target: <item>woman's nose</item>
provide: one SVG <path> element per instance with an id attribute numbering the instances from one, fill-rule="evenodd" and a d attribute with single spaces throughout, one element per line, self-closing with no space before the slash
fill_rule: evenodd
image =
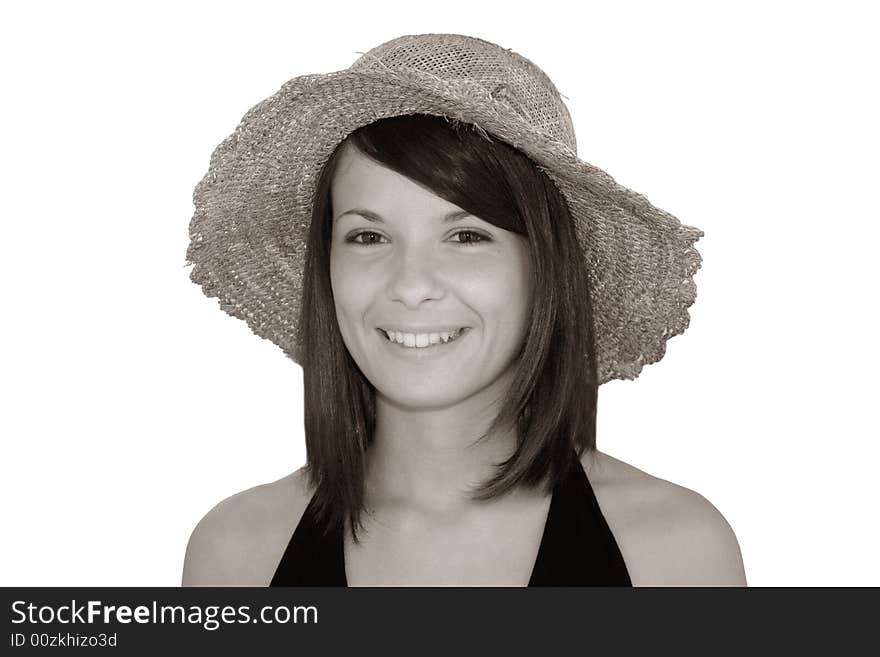
<path id="1" fill-rule="evenodd" d="M 410 308 L 416 309 L 424 300 L 441 298 L 443 294 L 437 263 L 435 255 L 428 246 L 409 245 L 399 248 L 393 259 L 393 264 L 389 282 L 389 295 L 392 301 L 400 301 Z"/>

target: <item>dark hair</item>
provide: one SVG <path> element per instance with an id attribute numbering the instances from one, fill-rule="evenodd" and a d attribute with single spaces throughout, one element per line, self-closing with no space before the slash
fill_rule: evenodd
<path id="1" fill-rule="evenodd" d="M 526 235 L 532 264 L 530 327 L 520 353 L 513 382 L 487 434 L 499 427 L 516 427 L 517 449 L 474 493 L 474 500 L 496 497 L 521 484 L 556 486 L 573 462 L 572 454 L 595 449 L 597 385 L 595 350 L 587 270 L 566 201 L 548 175 L 522 152 L 472 125 L 434 115 L 416 114 L 382 119 L 354 131 L 346 141 L 374 160 L 430 189 L 439 196 L 490 223 Z M 343 144 L 330 157 L 317 182 L 305 264 L 299 340 L 303 346 L 304 412 L 308 472 L 315 491 L 316 512 L 328 530 L 348 522 L 356 542 L 364 503 L 365 452 L 372 439 L 375 425 L 375 391 L 345 347 L 336 319 L 330 279 L 330 249 L 332 230 L 330 184 Z"/>

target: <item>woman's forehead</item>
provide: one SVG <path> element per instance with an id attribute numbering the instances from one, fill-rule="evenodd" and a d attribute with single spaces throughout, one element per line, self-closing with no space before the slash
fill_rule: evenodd
<path id="1" fill-rule="evenodd" d="M 400 213 L 428 214 L 443 219 L 454 213 L 465 214 L 463 209 L 441 197 L 424 185 L 404 176 L 363 154 L 352 146 L 346 144 L 332 178 L 330 189 L 334 220 L 356 209 L 365 210 L 374 217 L 391 218 Z"/>

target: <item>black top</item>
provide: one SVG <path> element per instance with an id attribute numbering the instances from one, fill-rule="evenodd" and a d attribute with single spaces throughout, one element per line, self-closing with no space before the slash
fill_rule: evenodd
<path id="1" fill-rule="evenodd" d="M 574 462 L 553 494 L 541 541 L 528 586 L 632 586 L 631 581 L 620 550 L 598 504 L 587 476 L 575 455 Z M 269 586 L 347 586 L 344 557 L 344 534 L 339 528 L 323 536 L 316 521 L 313 496 L 296 528 Z"/>

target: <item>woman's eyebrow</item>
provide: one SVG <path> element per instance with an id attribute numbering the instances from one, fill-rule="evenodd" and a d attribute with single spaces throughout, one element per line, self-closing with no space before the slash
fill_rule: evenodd
<path id="1" fill-rule="evenodd" d="M 337 221 L 343 217 L 349 215 L 358 215 L 369 221 L 377 223 L 384 223 L 384 219 L 378 214 L 369 210 L 361 208 L 353 208 L 342 213 L 336 217 L 333 221 Z M 442 223 L 454 222 L 472 216 L 469 212 L 462 210 L 457 210 L 447 213 L 442 219 Z"/>

